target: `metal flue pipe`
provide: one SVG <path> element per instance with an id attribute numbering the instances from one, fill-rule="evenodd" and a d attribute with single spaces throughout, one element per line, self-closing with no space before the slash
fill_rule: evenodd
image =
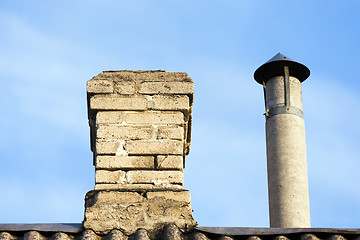
<path id="1" fill-rule="evenodd" d="M 305 134 L 305 128 L 302 109 L 302 97 L 301 82 L 307 79 L 310 74 L 309 68 L 297 62 L 290 59 L 279 53 L 256 70 L 254 74 L 255 80 L 264 87 L 264 91 L 266 115 L 266 137 L 267 159 L 270 226 L 277 228 L 305 228 L 310 227 L 310 221 L 309 198 L 307 168 Z"/>

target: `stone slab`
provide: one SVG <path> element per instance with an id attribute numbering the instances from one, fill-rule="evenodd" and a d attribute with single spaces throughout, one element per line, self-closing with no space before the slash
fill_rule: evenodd
<path id="1" fill-rule="evenodd" d="M 147 82 L 158 81 L 170 82 L 174 81 L 179 82 L 185 81 L 186 82 L 193 82 L 186 72 L 168 72 L 164 70 L 144 71 L 119 70 L 121 71 L 104 71 L 93 78 L 93 80 L 101 79 L 102 80 L 111 80 L 116 82 L 121 81 Z"/>

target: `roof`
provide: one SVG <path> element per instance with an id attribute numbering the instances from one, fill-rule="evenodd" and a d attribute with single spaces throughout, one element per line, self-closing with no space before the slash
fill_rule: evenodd
<path id="1" fill-rule="evenodd" d="M 360 229 L 345 229 L 323 228 L 254 228 L 220 227 L 199 227 L 190 232 L 184 233 L 179 230 L 175 225 L 168 225 L 160 232 L 155 236 L 151 236 L 146 230 L 142 229 L 137 230 L 132 236 L 125 236 L 121 231 L 116 229 L 105 235 L 101 236 L 96 234 L 91 230 L 86 230 L 82 228 L 82 224 L 0 224 L 0 240 L 21 239 L 41 239 L 68 240 L 73 239 L 100 240 L 98 239 L 117 240 L 153 240 L 157 239 L 188 240 L 236 240 L 240 239 L 255 240 L 267 240 L 271 239 L 282 240 L 292 239 L 309 240 L 317 240 L 322 239 L 337 240 L 360 239 Z"/>

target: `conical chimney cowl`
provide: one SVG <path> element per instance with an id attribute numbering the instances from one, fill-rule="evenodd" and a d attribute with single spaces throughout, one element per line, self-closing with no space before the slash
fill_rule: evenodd
<path id="1" fill-rule="evenodd" d="M 274 77 L 284 75 L 284 66 L 289 66 L 289 75 L 295 77 L 300 80 L 300 83 L 304 81 L 308 78 L 310 74 L 310 70 L 306 66 L 287 57 L 280 53 L 278 53 L 264 64 L 257 69 L 254 74 L 254 79 L 260 84 Z"/>

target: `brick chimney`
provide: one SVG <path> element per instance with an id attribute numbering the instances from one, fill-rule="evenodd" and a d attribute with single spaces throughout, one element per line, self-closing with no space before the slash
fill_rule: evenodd
<path id="1" fill-rule="evenodd" d="M 193 218 L 190 203 L 190 192 L 183 189 L 183 168 L 185 164 L 185 156 L 189 153 L 190 145 L 193 93 L 193 83 L 186 73 L 159 71 L 104 71 L 87 82 L 88 114 L 91 137 L 91 149 L 93 153 L 93 163 L 95 167 L 95 189 L 87 193 L 85 200 L 85 213 L 84 228 L 93 230 L 98 233 L 103 234 L 107 233 L 113 229 L 119 229 L 128 235 L 133 234 L 137 229 L 142 228 L 150 232 L 155 232 L 169 224 L 174 224 L 184 231 L 192 229 L 196 224 Z"/>

